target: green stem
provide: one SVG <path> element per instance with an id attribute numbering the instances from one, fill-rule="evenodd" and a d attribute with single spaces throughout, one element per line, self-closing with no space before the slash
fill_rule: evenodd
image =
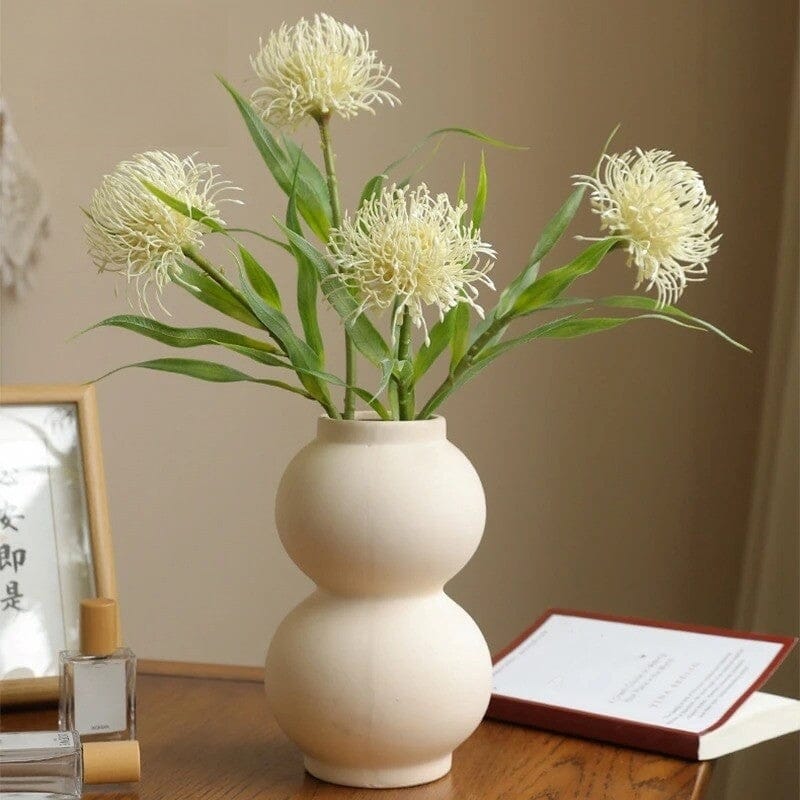
<path id="1" fill-rule="evenodd" d="M 333 227 L 338 228 L 341 224 L 342 219 L 338 188 L 338 182 L 335 170 L 334 155 L 331 142 L 329 126 L 330 115 L 322 115 L 316 119 L 319 127 L 321 145 L 327 178 L 328 190 L 331 206 Z M 348 386 L 345 390 L 343 418 L 348 419 L 353 419 L 355 415 L 355 394 L 351 387 L 356 384 L 357 376 L 357 351 L 351 336 L 345 328 L 346 382 Z"/>
<path id="2" fill-rule="evenodd" d="M 323 116 L 317 120 L 319 125 L 321 145 L 322 149 L 327 179 L 328 189 L 331 205 L 333 227 L 340 227 L 342 217 L 341 213 L 337 178 L 334 163 L 334 157 L 330 135 L 329 122 L 330 116 Z"/>
<path id="3" fill-rule="evenodd" d="M 415 416 L 415 396 L 413 380 L 408 382 L 402 380 L 397 383 L 398 393 L 399 415 L 401 420 L 413 420 Z M 410 360 L 411 350 L 412 326 L 410 311 L 405 307 L 403 314 L 398 341 L 397 352 L 397 360 L 401 362 Z"/>
<path id="4" fill-rule="evenodd" d="M 208 261 L 202 257 L 198 251 L 194 248 L 184 246 L 183 251 L 184 255 L 192 261 L 205 272 L 217 283 L 233 295 L 246 310 L 251 311 L 250 307 L 241 291 L 228 280 L 221 272 Z"/>

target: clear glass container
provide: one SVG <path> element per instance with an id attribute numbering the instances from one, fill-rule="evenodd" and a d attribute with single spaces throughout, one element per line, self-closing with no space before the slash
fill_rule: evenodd
<path id="1" fill-rule="evenodd" d="M 135 693 L 136 657 L 129 648 L 120 648 L 106 656 L 89 656 L 76 651 L 65 651 L 60 654 L 60 684 L 59 727 L 61 731 L 76 730 L 84 742 L 135 739 Z"/>
<path id="2" fill-rule="evenodd" d="M 0 733 L 0 797 L 4 800 L 71 800 L 82 797 L 83 784 L 100 784 L 139 781 L 141 772 L 139 746 L 137 741 L 128 741 L 84 743 L 76 731 L 48 731 L 44 732 L 18 732 Z"/>
<path id="3" fill-rule="evenodd" d="M 72 732 L 55 732 L 0 733 L 0 796 L 6 800 L 36 798 L 42 800 L 61 800 L 81 797 L 83 778 L 83 765 L 82 750 L 79 736 Z"/>

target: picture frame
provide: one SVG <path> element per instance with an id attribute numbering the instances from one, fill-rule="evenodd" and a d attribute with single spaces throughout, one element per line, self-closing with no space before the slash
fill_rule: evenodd
<path id="1" fill-rule="evenodd" d="M 0 387 L 0 704 L 4 706 L 50 702 L 59 699 L 58 654 L 63 649 L 79 649 L 79 604 L 84 597 L 118 598 L 96 396 L 92 385 L 8 385 Z"/>

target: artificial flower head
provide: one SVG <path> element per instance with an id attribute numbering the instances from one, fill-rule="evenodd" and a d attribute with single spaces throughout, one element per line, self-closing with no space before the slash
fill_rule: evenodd
<path id="1" fill-rule="evenodd" d="M 335 112 L 347 120 L 363 109 L 374 113 L 373 104 L 387 102 L 391 107 L 400 100 L 384 87 L 398 85 L 390 76 L 392 70 L 378 60 L 376 52 L 370 49 L 368 33 L 339 22 L 327 14 L 317 14 L 310 22 L 304 18 L 291 27 L 284 24 L 270 34 L 265 42 L 259 41 L 259 52 L 251 58 L 251 65 L 263 85 L 252 94 L 252 101 L 265 120 L 279 126 L 294 127 L 308 115 L 319 121 Z"/>
<path id="2" fill-rule="evenodd" d="M 604 156 L 603 168 L 596 176 L 576 176 L 576 184 L 590 188 L 592 209 L 600 216 L 602 229 L 612 235 L 626 237 L 629 262 L 638 268 L 636 287 L 645 282 L 648 290 L 656 287 L 659 305 L 672 304 L 680 298 L 688 282 L 703 280 L 707 274 L 707 262 L 716 251 L 720 236 L 711 236 L 717 224 L 718 207 L 707 192 L 701 175 L 685 162 L 676 160 L 669 150 L 638 150 Z"/>
<path id="3" fill-rule="evenodd" d="M 158 304 L 164 310 L 161 298 L 164 287 L 175 277 L 180 275 L 184 248 L 202 247 L 202 234 L 208 230 L 202 222 L 190 218 L 171 208 L 147 189 L 143 181 L 148 182 L 219 223 L 223 223 L 216 205 L 220 192 L 232 188 L 229 182 L 220 180 L 212 164 L 195 161 L 191 156 L 183 158 L 165 151 L 151 151 L 136 155 L 130 160 L 121 162 L 111 173 L 105 176 L 93 195 L 88 211 L 90 220 L 85 227 L 91 257 L 100 271 L 121 272 L 134 286 L 142 309 L 150 313 L 148 291 L 154 290 Z"/>
<path id="4" fill-rule="evenodd" d="M 475 300 L 478 294 L 477 283 L 495 288 L 487 275 L 496 254 L 491 245 L 481 241 L 480 230 L 461 222 L 467 207 L 463 201 L 454 207 L 446 194 L 432 195 L 424 183 L 415 189 L 390 187 L 365 202 L 352 218 L 346 214 L 340 228 L 332 230 L 328 249 L 337 271 L 347 285 L 356 290 L 361 302 L 361 310 L 383 310 L 396 305 L 397 315 L 407 308 L 414 324 L 427 332 L 423 311 L 424 306 L 437 306 L 441 318 L 447 310 L 463 302 L 482 312 Z"/>

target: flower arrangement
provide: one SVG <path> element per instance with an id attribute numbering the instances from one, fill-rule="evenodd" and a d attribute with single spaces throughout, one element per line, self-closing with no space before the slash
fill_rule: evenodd
<path id="1" fill-rule="evenodd" d="M 538 238 L 526 265 L 498 294 L 490 276 L 496 253 L 480 230 L 489 186 L 482 156 L 475 195 L 468 205 L 464 175 L 455 198 L 390 177 L 403 158 L 369 180 L 353 210 L 342 212 L 331 135 L 332 120 L 399 103 L 390 69 L 379 61 L 366 33 L 321 14 L 271 33 L 250 61 L 260 84 L 248 101 L 223 79 L 268 170 L 288 199 L 275 236 L 227 225 L 219 206 L 234 202 L 235 187 L 221 178 L 215 165 L 157 150 L 137 155 L 103 178 L 86 211 L 89 251 L 99 270 L 121 272 L 137 297 L 142 314 L 117 315 L 94 325 L 125 328 L 179 349 L 208 345 L 224 348 L 272 370 L 271 377 L 256 377 L 220 363 L 184 358 L 162 358 L 131 365 L 218 382 L 252 381 L 289 391 L 320 404 L 329 417 L 352 419 L 359 399 L 382 420 L 428 419 L 458 389 L 508 350 L 538 338 L 567 339 L 609 330 L 646 317 L 713 333 L 742 348 L 717 328 L 675 307 L 689 282 L 703 280 L 721 236 L 715 234 L 718 212 L 699 173 L 664 149 L 602 155 L 593 174 L 575 176 L 572 191 Z M 164 294 L 172 283 L 227 317 L 258 332 L 250 335 L 225 328 L 177 328 L 158 322 L 151 314 L 152 301 L 165 312 Z M 591 300 L 566 294 L 575 281 L 596 269 L 614 250 L 624 250 L 636 272 L 635 287 L 655 292 L 656 297 L 622 295 Z M 291 324 L 273 278 L 239 239 L 251 234 L 290 253 L 297 265 L 297 308 L 303 332 Z M 604 235 L 587 241 L 586 249 L 565 265 L 540 273 L 543 261 L 565 233 L 587 193 Z M 346 376 L 329 373 L 318 318 L 319 292 L 344 323 Z M 208 235 L 228 236 L 236 247 L 238 283 L 200 254 Z M 319 128 L 322 169 L 286 132 L 310 120 Z M 438 358 L 449 355 L 448 373 L 429 398 L 417 403 L 416 385 Z M 467 128 L 437 130 L 423 142 L 450 132 L 469 136 L 489 146 L 509 146 Z M 378 380 L 367 388 L 358 383 L 358 354 L 375 368 Z M 540 313 L 550 311 L 555 318 L 534 322 Z M 344 393 L 341 409 L 333 398 L 340 389 Z M 609 310 L 600 317 L 591 313 L 598 306 Z"/>

